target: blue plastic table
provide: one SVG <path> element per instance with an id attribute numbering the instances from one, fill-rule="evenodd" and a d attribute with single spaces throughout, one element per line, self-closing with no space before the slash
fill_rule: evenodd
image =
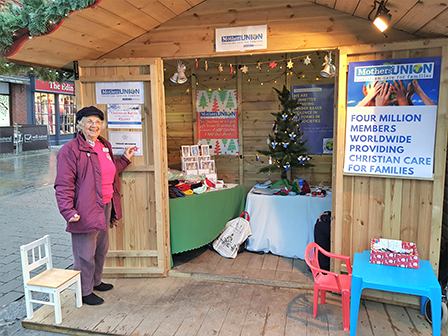
<path id="1" fill-rule="evenodd" d="M 366 288 L 421 296 L 421 314 L 424 315 L 424 304 L 428 298 L 431 302 L 433 336 L 441 336 L 441 288 L 430 262 L 425 260 L 420 260 L 420 265 L 419 269 L 403 268 L 369 263 L 370 251 L 365 251 L 362 253 L 354 253 L 353 270 L 351 284 L 350 328 L 350 336 L 355 336 L 356 334 L 359 308 L 362 290 Z"/>

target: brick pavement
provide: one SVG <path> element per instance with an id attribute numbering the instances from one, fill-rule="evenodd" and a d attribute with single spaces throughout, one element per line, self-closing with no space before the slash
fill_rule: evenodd
<path id="1" fill-rule="evenodd" d="M 54 194 L 53 183 L 55 175 L 56 154 L 59 148 L 54 148 L 50 151 L 47 150 L 29 154 L 23 153 L 16 156 L 0 156 L 0 336 L 43 335 L 58 335 L 53 333 L 35 331 L 22 328 L 20 322 L 26 315 L 23 295 L 23 286 L 20 255 L 19 247 L 49 233 L 52 243 L 52 251 L 54 266 L 60 268 L 72 268 L 73 260 L 71 252 L 70 236 L 65 230 L 65 223 L 58 211 Z"/>

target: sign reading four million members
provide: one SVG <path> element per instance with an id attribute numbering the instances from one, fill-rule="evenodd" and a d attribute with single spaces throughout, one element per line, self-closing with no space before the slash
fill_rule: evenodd
<path id="1" fill-rule="evenodd" d="M 395 177 L 429 179 L 433 178 L 434 151 L 441 59 L 440 57 L 428 57 L 424 58 L 398 59 L 383 61 L 357 62 L 349 64 L 349 72 L 347 114 L 346 142 L 344 168 L 344 173 L 377 176 L 391 176 Z"/>

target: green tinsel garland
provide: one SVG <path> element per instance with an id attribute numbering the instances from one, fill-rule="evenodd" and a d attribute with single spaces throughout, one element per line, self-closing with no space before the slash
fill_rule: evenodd
<path id="1" fill-rule="evenodd" d="M 12 2 L 2 8 L 0 14 L 0 52 L 4 53 L 11 47 L 18 32 L 27 28 L 31 36 L 38 36 L 46 33 L 51 25 L 58 23 L 63 19 L 68 16 L 70 12 L 86 8 L 95 3 L 95 0 L 24 0 L 19 4 Z M 27 74 L 31 73 L 38 76 L 43 80 L 49 79 L 53 82 L 57 77 L 61 80 L 66 76 L 72 75 L 59 71 L 42 68 L 35 68 L 14 64 L 9 62 L 4 58 L 0 60 L 0 75 L 10 75 Z M 13 70 L 17 71 L 15 74 Z"/>
<path id="2" fill-rule="evenodd" d="M 5 58 L 1 56 L 0 61 L 0 75 L 13 76 L 22 75 L 33 75 L 41 80 L 46 82 L 55 81 L 61 83 L 67 81 L 73 81 L 73 73 L 60 70 L 50 69 L 46 68 L 21 65 L 10 62 Z"/>

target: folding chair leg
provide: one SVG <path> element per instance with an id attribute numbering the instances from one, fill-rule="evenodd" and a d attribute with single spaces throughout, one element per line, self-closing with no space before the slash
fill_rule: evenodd
<path id="1" fill-rule="evenodd" d="M 321 304 L 325 304 L 326 296 L 326 291 L 322 290 L 321 291 Z"/>
<path id="2" fill-rule="evenodd" d="M 78 308 L 82 307 L 82 294 L 81 283 L 79 275 L 78 276 L 78 281 L 75 282 L 75 289 L 76 305 Z"/>
<path id="3" fill-rule="evenodd" d="M 32 296 L 32 292 L 26 289 L 25 290 L 25 300 L 26 306 L 27 318 L 29 319 L 33 318 L 33 303 L 31 302 Z"/>
<path id="4" fill-rule="evenodd" d="M 314 287 L 313 304 L 313 317 L 316 318 L 317 314 L 318 301 L 319 295 L 319 290 L 317 286 Z"/>
<path id="5" fill-rule="evenodd" d="M 350 329 L 350 291 L 343 291 L 342 294 L 342 298 L 343 318 L 343 327 L 345 331 L 349 331 Z"/>
<path id="6" fill-rule="evenodd" d="M 54 296 L 54 302 L 55 320 L 56 324 L 60 324 L 62 321 L 61 301 L 60 297 L 60 294 L 57 290 L 57 292 L 53 294 L 50 294 Z"/>

